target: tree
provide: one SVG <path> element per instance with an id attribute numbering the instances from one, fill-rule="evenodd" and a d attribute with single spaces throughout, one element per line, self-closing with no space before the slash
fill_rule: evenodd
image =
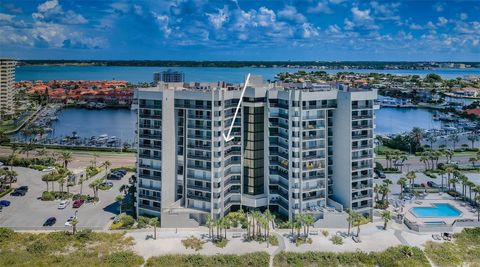
<path id="1" fill-rule="evenodd" d="M 449 136 L 449 140 L 453 142 L 453 149 L 454 151 L 456 149 L 456 145 L 459 141 L 459 135 L 455 133 L 456 134 L 453 134 Z"/>
<path id="2" fill-rule="evenodd" d="M 303 217 L 303 221 L 305 225 L 307 230 L 306 231 L 306 235 L 308 238 L 309 234 L 309 228 L 313 225 L 315 221 L 314 220 L 314 216 L 313 218 L 312 214 L 305 214 L 304 219 Z"/>
<path id="3" fill-rule="evenodd" d="M 154 229 L 154 240 L 156 240 L 156 229 L 159 224 L 159 220 L 158 217 L 154 217 L 149 220 L 149 225 L 153 227 Z"/>
<path id="4" fill-rule="evenodd" d="M 71 223 L 72 227 L 72 232 L 74 236 L 76 233 L 76 226 L 78 223 L 79 222 L 77 217 L 75 216 L 70 223 Z"/>
<path id="5" fill-rule="evenodd" d="M 475 169 L 475 164 L 479 159 L 476 157 L 471 157 L 470 159 L 469 157 L 469 162 L 473 163 L 472 164 L 472 168 L 473 166 Z"/>
<path id="6" fill-rule="evenodd" d="M 21 153 L 25 153 L 27 158 L 29 158 L 29 154 L 30 152 L 35 150 L 35 144 L 34 146 L 33 142 L 29 142 L 25 144 L 24 144 L 20 151 Z"/>
<path id="7" fill-rule="evenodd" d="M 455 199 L 457 199 L 457 196 L 456 183 L 458 183 L 458 178 L 454 177 L 450 179 L 449 180 L 449 184 L 453 185 L 454 195 L 455 193 Z"/>
<path id="8" fill-rule="evenodd" d="M 413 171 L 411 171 L 407 173 L 406 176 L 407 179 L 410 180 L 411 188 L 413 188 L 413 185 L 416 178 L 416 173 Z"/>
<path id="9" fill-rule="evenodd" d="M 475 142 L 479 140 L 479 135 L 474 131 L 470 133 L 467 137 L 468 140 L 471 141 L 471 148 L 474 149 Z"/>
<path id="10" fill-rule="evenodd" d="M 13 164 L 15 160 L 16 156 L 16 153 L 18 149 L 18 145 L 16 143 L 12 143 L 10 148 L 11 150 L 11 155 L 9 157 L 10 170 L 13 170 Z"/>
<path id="11" fill-rule="evenodd" d="M 477 206 L 476 204 L 477 210 L 477 221 L 479 221 L 480 223 L 480 204 L 479 206 L 480 200 L 480 196 L 479 194 L 476 198 Z"/>
<path id="12" fill-rule="evenodd" d="M 65 168 L 68 168 L 68 163 L 72 161 L 73 159 L 72 153 L 68 151 L 62 151 L 59 156 L 59 161 L 60 159 L 63 163 L 63 167 Z"/>
<path id="13" fill-rule="evenodd" d="M 62 193 L 63 193 L 64 185 L 66 181 L 66 177 L 62 177 L 57 180 L 57 181 L 60 187 Z"/>
<path id="14" fill-rule="evenodd" d="M 400 193 L 400 197 L 403 198 L 404 190 L 405 186 L 406 187 L 408 180 L 407 178 L 402 176 L 402 178 L 401 176 L 397 182 L 397 185 L 400 185 L 401 190 Z"/>
<path id="15" fill-rule="evenodd" d="M 95 152 L 92 154 L 93 158 L 91 162 L 93 167 L 96 167 L 97 165 L 97 158 L 99 157 L 99 153 L 97 152 Z"/>
<path id="16" fill-rule="evenodd" d="M 386 210 L 382 212 L 382 218 L 384 221 L 384 230 L 387 230 L 387 226 L 388 222 L 392 219 L 390 211 Z"/>
<path id="17" fill-rule="evenodd" d="M 413 147 L 415 152 L 418 151 L 421 146 L 421 143 L 423 139 L 424 134 L 424 130 L 420 128 L 416 127 L 414 127 L 410 133 L 409 136 Z"/>
<path id="18" fill-rule="evenodd" d="M 433 134 L 429 134 L 426 139 L 427 139 L 427 140 L 430 144 L 430 148 L 433 149 L 433 145 L 436 141 L 437 143 L 437 139 Z"/>
<path id="19" fill-rule="evenodd" d="M 212 240 L 213 236 L 213 230 L 214 222 L 211 215 L 209 214 L 207 217 L 207 219 L 206 224 L 209 229 L 209 236 Z"/>
<path id="20" fill-rule="evenodd" d="M 103 164 L 105 168 L 105 172 L 108 173 L 109 171 L 109 169 L 111 165 L 110 161 L 105 161 Z"/>
<path id="21" fill-rule="evenodd" d="M 100 184 L 104 183 L 103 182 L 103 179 L 99 178 L 100 179 L 97 179 L 93 181 L 89 184 L 89 186 L 93 191 L 95 199 L 96 198 L 98 198 L 98 191 Z"/>
<path id="22" fill-rule="evenodd" d="M 122 203 L 124 199 L 124 196 L 122 195 L 117 195 L 115 199 L 119 204 L 119 214 L 123 213 L 122 212 Z"/>
<path id="23" fill-rule="evenodd" d="M 346 217 L 348 224 L 348 235 L 350 235 L 351 229 L 352 226 L 355 220 L 355 211 L 351 210 L 353 209 L 347 208 L 346 211 L 347 215 L 347 219 Z"/>
<path id="24" fill-rule="evenodd" d="M 84 194 L 83 193 L 83 184 L 85 180 L 83 175 L 81 175 L 80 179 L 79 177 L 80 191 L 80 195 Z"/>

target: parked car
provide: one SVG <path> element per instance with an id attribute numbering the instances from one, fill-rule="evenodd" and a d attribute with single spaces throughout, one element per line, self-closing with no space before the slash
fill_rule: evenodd
<path id="1" fill-rule="evenodd" d="M 84 204 L 84 200 L 82 199 L 78 199 L 74 201 L 72 205 L 72 208 L 78 208 Z"/>
<path id="2" fill-rule="evenodd" d="M 6 207 L 10 206 L 11 202 L 6 200 L 0 200 L 0 206 L 5 207 Z"/>
<path id="3" fill-rule="evenodd" d="M 44 222 L 43 226 L 53 226 L 56 222 L 56 218 L 54 217 L 50 217 Z"/>
<path id="4" fill-rule="evenodd" d="M 115 173 L 112 173 L 108 175 L 108 179 L 117 180 L 119 180 L 123 177 L 119 174 Z"/>
<path id="5" fill-rule="evenodd" d="M 63 200 L 59 203 L 58 208 L 59 209 L 65 209 L 68 205 L 70 202 L 69 200 Z"/>
<path id="6" fill-rule="evenodd" d="M 70 216 L 67 220 L 64 225 L 67 226 L 72 226 L 71 221 L 72 223 L 73 219 L 75 219 L 75 216 Z"/>
<path id="7" fill-rule="evenodd" d="M 386 176 L 384 172 L 380 170 L 374 170 L 375 173 L 379 178 L 384 179 L 386 178 Z"/>
<path id="8" fill-rule="evenodd" d="M 27 186 L 26 189 L 24 187 L 21 187 L 17 188 L 9 195 L 14 196 L 25 196 L 26 192 L 27 194 L 28 188 Z"/>
<path id="9" fill-rule="evenodd" d="M 28 186 L 21 186 L 17 188 L 17 190 L 21 190 L 27 192 L 29 190 Z"/>
<path id="10" fill-rule="evenodd" d="M 119 169 L 119 170 L 114 171 L 120 173 L 123 175 L 126 175 L 127 171 L 123 169 Z"/>
<path id="11" fill-rule="evenodd" d="M 439 188 L 442 187 L 438 184 L 432 181 L 428 181 L 427 184 L 429 187 L 435 188 Z"/>
<path id="12" fill-rule="evenodd" d="M 57 168 L 50 166 L 52 167 L 48 167 L 42 170 L 42 172 L 49 172 L 57 170 L 55 169 Z"/>

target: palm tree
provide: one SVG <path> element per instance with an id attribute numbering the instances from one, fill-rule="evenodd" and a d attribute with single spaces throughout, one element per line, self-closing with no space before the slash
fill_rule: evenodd
<path id="1" fill-rule="evenodd" d="M 390 211 L 386 210 L 382 212 L 382 218 L 384 221 L 384 230 L 387 230 L 387 226 L 388 222 L 392 219 Z"/>
<path id="2" fill-rule="evenodd" d="M 64 185 L 66 181 L 66 177 L 62 177 L 57 180 L 57 181 L 60 187 L 61 191 L 62 194 L 63 192 Z"/>
<path id="3" fill-rule="evenodd" d="M 68 168 L 68 163 L 72 161 L 73 159 L 72 153 L 68 151 L 62 151 L 59 156 L 59 161 L 60 159 L 63 163 L 63 167 L 65 168 Z"/>
<path id="4" fill-rule="evenodd" d="M 25 144 L 24 144 L 22 148 L 21 149 L 21 153 L 25 153 L 27 158 L 29 158 L 29 154 L 30 152 L 35 150 L 35 144 L 34 146 L 33 142 L 29 142 Z"/>
<path id="5" fill-rule="evenodd" d="M 476 200 L 477 203 L 476 208 L 477 206 L 477 221 L 479 221 L 480 223 L 480 204 L 479 206 L 480 200 L 480 195 L 478 195 L 475 200 Z"/>
<path id="6" fill-rule="evenodd" d="M 108 173 L 109 171 L 109 169 L 111 165 L 110 161 L 105 161 L 103 165 L 104 165 L 105 169 L 105 172 Z"/>
<path id="7" fill-rule="evenodd" d="M 48 152 L 44 146 L 42 149 L 36 151 L 36 156 L 40 159 L 44 159 L 48 154 Z"/>
<path id="8" fill-rule="evenodd" d="M 305 214 L 305 217 L 304 215 L 303 221 L 307 229 L 306 234 L 307 238 L 309 235 L 309 228 L 313 225 L 315 221 L 314 220 L 314 216 L 313 218 L 312 214 Z"/>
<path id="9" fill-rule="evenodd" d="M 442 169 L 440 169 L 439 168 L 438 173 L 441 177 L 441 187 L 443 193 L 444 190 L 444 177 L 445 179 L 444 175 L 446 174 L 446 171 Z"/>
<path id="10" fill-rule="evenodd" d="M 154 217 L 149 220 L 149 225 L 152 226 L 153 226 L 154 230 L 154 240 L 156 240 L 156 228 L 159 224 L 159 220 L 158 217 Z"/>
<path id="11" fill-rule="evenodd" d="M 413 171 L 411 171 L 406 174 L 406 178 L 410 180 L 411 188 L 413 188 L 413 185 L 416 178 L 416 173 Z"/>
<path id="12" fill-rule="evenodd" d="M 424 130 L 420 128 L 416 127 L 414 127 L 410 133 L 410 139 L 411 139 L 414 146 L 414 150 L 417 151 L 420 146 L 423 139 L 424 134 Z"/>
<path id="13" fill-rule="evenodd" d="M 212 217 L 210 213 L 207 217 L 207 219 L 206 224 L 209 229 L 209 237 L 212 238 L 213 238 L 213 232 L 214 220 L 213 222 Z"/>
<path id="14" fill-rule="evenodd" d="M 93 160 L 91 162 L 94 167 L 96 167 L 97 163 L 97 158 L 99 157 L 99 153 L 97 152 L 95 152 L 91 155 L 93 156 Z"/>
<path id="15" fill-rule="evenodd" d="M 479 159 L 476 157 L 471 157 L 470 159 L 469 157 L 469 162 L 473 163 L 472 164 L 472 168 L 473 166 L 475 169 L 475 164 Z"/>
<path id="16" fill-rule="evenodd" d="M 13 170 L 13 164 L 16 157 L 16 153 L 18 149 L 18 147 L 17 143 L 12 143 L 10 148 L 12 152 L 10 156 L 9 157 L 10 170 Z"/>
<path id="17" fill-rule="evenodd" d="M 401 189 L 400 193 L 400 197 L 403 198 L 404 189 L 407 184 L 408 180 L 406 177 L 400 177 L 398 181 L 397 180 L 397 185 L 400 185 Z"/>
<path id="18" fill-rule="evenodd" d="M 470 133 L 467 137 L 468 140 L 471 141 L 471 148 L 474 149 L 475 142 L 479 140 L 479 135 L 475 132 L 474 131 Z"/>
<path id="19" fill-rule="evenodd" d="M 426 139 L 427 139 L 427 140 L 430 144 L 430 148 L 433 149 L 433 145 L 437 140 L 437 139 L 433 134 L 429 134 Z"/>
<path id="20" fill-rule="evenodd" d="M 449 184 L 453 185 L 454 195 L 455 193 L 455 199 L 457 199 L 457 196 L 456 183 L 458 183 L 458 178 L 454 177 L 449 180 Z M 449 187 L 450 189 L 450 186 Z"/>
<path id="21" fill-rule="evenodd" d="M 462 174 L 461 173 L 458 177 L 458 180 L 461 182 L 462 186 L 462 193 L 463 199 L 465 202 L 466 194 L 466 184 L 468 181 L 468 177 Z"/>
<path id="22" fill-rule="evenodd" d="M 346 217 L 348 224 L 348 235 L 350 235 L 352 225 L 353 225 L 355 218 L 354 219 L 355 213 L 352 209 L 348 208 L 346 210 L 347 215 L 347 219 Z"/>
<path id="23" fill-rule="evenodd" d="M 429 163 L 428 161 L 428 157 L 424 154 L 426 153 L 422 153 L 422 154 L 419 159 L 420 162 L 424 163 L 425 167 L 425 170 L 427 170 L 429 166 L 428 163 Z"/>
<path id="24" fill-rule="evenodd" d="M 455 153 L 453 150 L 449 149 L 445 150 L 443 153 L 445 154 L 447 161 L 447 163 L 450 163 Z"/>
<path id="25" fill-rule="evenodd" d="M 453 142 L 453 150 L 457 149 L 456 148 L 456 145 L 459 141 L 459 135 L 457 134 L 453 134 L 449 136 L 449 140 Z"/>
<path id="26" fill-rule="evenodd" d="M 70 223 L 71 223 L 72 227 L 72 234 L 75 235 L 76 231 L 76 226 L 78 223 L 79 222 L 77 217 L 75 216 Z"/>
<path id="27" fill-rule="evenodd" d="M 123 213 L 122 212 L 122 204 L 124 197 L 123 195 L 117 195 L 115 199 L 119 204 L 119 214 Z"/>
<path id="28" fill-rule="evenodd" d="M 80 191 L 80 195 L 84 194 L 83 193 L 83 184 L 85 180 L 82 174 L 80 178 L 79 177 Z"/>

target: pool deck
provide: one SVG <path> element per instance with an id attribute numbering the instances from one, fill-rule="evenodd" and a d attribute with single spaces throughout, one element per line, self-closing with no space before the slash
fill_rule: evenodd
<path id="1" fill-rule="evenodd" d="M 447 225 L 451 225 L 458 219 L 477 219 L 476 211 L 472 212 L 472 208 L 467 204 L 460 200 L 456 200 L 452 197 L 445 193 L 444 194 L 434 193 L 435 194 L 429 193 L 424 199 L 408 200 L 405 201 L 405 206 L 403 209 L 403 213 L 406 219 L 412 222 L 415 222 L 419 224 L 422 224 L 426 222 L 435 222 L 444 221 Z M 410 209 L 416 207 L 424 207 L 442 203 L 448 204 L 452 206 L 461 212 L 460 216 L 431 217 L 421 218 L 417 217 L 409 211 Z M 398 209 L 399 213 L 401 213 L 401 209 Z"/>

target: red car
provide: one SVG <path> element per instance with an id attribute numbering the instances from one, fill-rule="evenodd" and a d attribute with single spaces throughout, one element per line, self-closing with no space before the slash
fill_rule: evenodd
<path id="1" fill-rule="evenodd" d="M 74 201 L 72 207 L 74 208 L 78 208 L 84 204 L 84 200 L 80 199 L 78 199 Z"/>

